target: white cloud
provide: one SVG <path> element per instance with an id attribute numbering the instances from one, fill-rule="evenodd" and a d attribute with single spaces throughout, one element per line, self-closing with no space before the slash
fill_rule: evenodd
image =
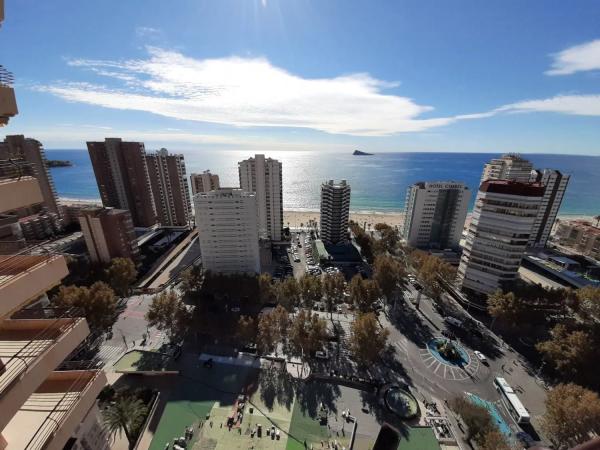
<path id="1" fill-rule="evenodd" d="M 479 114 L 425 119 L 419 117 L 434 108 L 418 104 L 410 98 L 386 94 L 382 91 L 399 84 L 382 81 L 363 73 L 352 74 L 330 78 L 303 78 L 274 66 L 267 59 L 234 57 L 201 60 L 187 57 L 177 52 L 150 47 L 148 59 L 122 61 L 72 60 L 67 63 L 71 66 L 84 68 L 124 84 L 119 87 L 108 87 L 95 84 L 71 82 L 40 86 L 36 89 L 51 93 L 68 101 L 87 103 L 109 108 L 144 111 L 177 119 L 224 124 L 242 127 L 295 127 L 315 129 L 329 133 L 363 136 L 379 136 L 424 130 L 449 124 L 457 120 L 479 118 Z"/>
<path id="2" fill-rule="evenodd" d="M 159 29 L 151 27 L 143 26 L 140 26 L 136 27 L 135 32 L 138 37 L 156 37 L 161 35 L 162 31 Z"/>
<path id="3" fill-rule="evenodd" d="M 551 69 L 545 72 L 548 75 L 569 75 L 581 71 L 600 70 L 600 38 L 589 42 L 568 48 L 554 55 L 554 59 Z"/>
<path id="4" fill-rule="evenodd" d="M 549 112 L 586 116 L 600 116 L 600 95 L 561 95 L 545 99 L 523 101 L 501 107 L 496 110 L 498 112 Z"/>

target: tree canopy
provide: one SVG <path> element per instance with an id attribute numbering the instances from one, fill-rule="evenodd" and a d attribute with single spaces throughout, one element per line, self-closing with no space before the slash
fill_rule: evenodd
<path id="1" fill-rule="evenodd" d="M 181 280 L 180 288 L 184 294 L 193 297 L 198 296 L 201 290 L 203 281 L 203 276 L 201 267 L 198 265 L 193 265 L 182 272 L 180 276 Z"/>
<path id="2" fill-rule="evenodd" d="M 375 257 L 373 268 L 373 277 L 377 282 L 383 295 L 389 300 L 392 296 L 398 285 L 401 282 L 405 275 L 405 270 L 401 263 L 389 255 L 379 255 Z"/>
<path id="3" fill-rule="evenodd" d="M 295 307 L 299 306 L 301 301 L 301 294 L 299 285 L 297 281 L 294 277 L 287 277 L 279 283 L 277 283 L 275 289 L 277 302 L 283 306 L 287 309 L 291 311 Z"/>
<path id="4" fill-rule="evenodd" d="M 555 370 L 564 375 L 568 374 L 572 377 L 579 379 L 586 378 L 588 374 L 588 365 L 593 362 L 592 348 L 594 347 L 593 342 L 593 337 L 588 332 L 580 330 L 571 330 L 563 324 L 557 324 L 551 331 L 551 339 L 536 344 L 536 349 L 543 355 L 545 359 L 551 362 Z"/>
<path id="5" fill-rule="evenodd" d="M 326 322 L 317 315 L 305 310 L 300 310 L 290 325 L 289 338 L 291 349 L 295 354 L 300 355 L 308 356 L 321 348 L 326 337 Z"/>
<path id="6" fill-rule="evenodd" d="M 169 339 L 173 341 L 183 337 L 191 323 L 192 315 L 175 291 L 170 290 L 161 292 L 154 297 L 146 314 L 146 318 L 149 326 L 153 326 L 166 333 Z"/>
<path id="7" fill-rule="evenodd" d="M 299 280 L 299 287 L 302 299 L 306 307 L 311 308 L 314 303 L 320 301 L 322 297 L 322 287 L 321 278 L 319 277 L 308 274 L 306 274 Z"/>
<path id="8" fill-rule="evenodd" d="M 129 258 L 119 258 L 121 257 L 112 259 L 106 270 L 106 274 L 108 282 L 119 296 L 123 297 L 128 295 L 132 284 L 136 279 L 138 274 L 134 262 Z"/>
<path id="9" fill-rule="evenodd" d="M 465 397 L 455 397 L 450 402 L 450 406 L 461 418 L 467 428 L 467 440 L 476 442 L 480 449 L 491 450 L 509 450 L 510 448 L 497 428 L 488 410 L 482 406 L 475 404 Z"/>
<path id="10" fill-rule="evenodd" d="M 366 366 L 372 363 L 376 360 L 386 347 L 389 331 L 386 329 L 381 328 L 374 313 L 370 313 L 358 315 L 352 324 L 351 328 L 350 345 L 350 349 L 355 360 L 361 365 Z"/>
<path id="11" fill-rule="evenodd" d="M 361 275 L 357 273 L 351 280 L 348 289 L 351 301 L 360 311 L 364 313 L 372 311 L 374 302 L 378 299 L 381 294 L 378 284 L 375 280 L 364 280 Z"/>
<path id="12" fill-rule="evenodd" d="M 337 272 L 332 274 L 328 274 L 324 276 L 322 284 L 323 292 L 326 300 L 327 310 L 332 313 L 335 304 L 341 301 L 345 290 L 345 281 L 344 277 L 341 273 Z"/>
<path id="13" fill-rule="evenodd" d="M 104 424 L 111 435 L 118 433 L 124 432 L 128 440 L 131 449 L 135 444 L 141 428 L 148 413 L 147 407 L 142 400 L 132 395 L 119 396 L 104 409 L 102 410 L 103 420 Z"/>
<path id="14" fill-rule="evenodd" d="M 543 430 L 548 436 L 558 449 L 564 449 L 584 442 L 590 439 L 593 433 L 600 434 L 600 399 L 598 394 L 575 384 L 570 383 L 556 385 L 548 394 L 546 400 L 546 411 L 541 420 Z"/>
<path id="15" fill-rule="evenodd" d="M 54 305 L 60 308 L 69 308 L 73 307 L 81 309 L 91 329 L 95 330 L 106 331 L 116 322 L 117 299 L 113 290 L 105 282 L 97 281 L 88 288 L 84 286 L 80 287 L 72 285 L 70 286 L 61 286 L 58 292 L 53 298 Z"/>

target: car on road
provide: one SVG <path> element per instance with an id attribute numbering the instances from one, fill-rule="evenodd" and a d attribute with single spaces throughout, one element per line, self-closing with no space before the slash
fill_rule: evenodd
<path id="1" fill-rule="evenodd" d="M 487 359 L 485 355 L 479 351 L 475 350 L 474 353 L 479 360 L 484 364 L 487 364 Z"/>
<path id="2" fill-rule="evenodd" d="M 460 328 L 462 328 L 463 324 L 464 323 L 460 320 L 456 318 L 450 316 L 445 318 L 444 317 L 444 322 L 447 324 Z"/>

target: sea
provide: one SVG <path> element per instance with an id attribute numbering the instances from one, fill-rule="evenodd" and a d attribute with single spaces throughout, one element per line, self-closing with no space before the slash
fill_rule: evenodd
<path id="1" fill-rule="evenodd" d="M 283 194 L 284 210 L 319 211 L 320 184 L 329 179 L 346 179 L 351 184 L 351 210 L 357 212 L 375 212 L 394 213 L 403 211 L 406 192 L 409 185 L 419 181 L 460 181 L 466 183 L 472 191 L 471 208 L 475 198 L 484 164 L 491 159 L 501 155 L 486 153 L 427 153 L 423 152 L 381 153 L 368 156 L 354 156 L 350 153 L 305 151 L 266 152 L 266 157 L 272 157 L 281 161 L 283 168 Z M 553 168 L 572 176 L 560 211 L 561 215 L 600 215 L 600 157 L 592 156 L 545 154 L 523 154 L 538 168 Z M 48 159 L 65 159 L 72 162 L 74 166 L 51 169 L 58 195 L 63 198 L 93 200 L 100 198 L 87 150 L 46 150 Z M 254 155 L 246 151 L 227 150 L 223 151 L 184 151 L 187 173 L 200 172 L 209 169 L 220 177 L 221 186 L 239 186 L 237 162 Z"/>

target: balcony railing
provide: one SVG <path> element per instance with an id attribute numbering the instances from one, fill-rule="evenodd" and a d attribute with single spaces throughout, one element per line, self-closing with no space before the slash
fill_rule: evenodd
<path id="1" fill-rule="evenodd" d="M 14 82 L 14 78 L 13 74 L 1 65 L 0 66 L 0 85 L 3 86 L 8 87 L 12 87 L 12 86 Z"/>
<path id="2" fill-rule="evenodd" d="M 0 159 L 0 179 L 9 179 L 14 178 L 19 179 L 25 176 L 34 176 L 36 175 L 34 167 L 32 163 L 27 162 L 22 159 L 16 158 L 11 158 L 7 159 Z"/>
<path id="3" fill-rule="evenodd" d="M 18 338 L 22 338 L 24 333 L 27 338 L 24 342 L 20 339 L 14 339 L 22 346 L 1 365 L 0 370 L 0 399 L 6 393 L 37 360 L 63 336 L 77 325 L 80 321 L 84 320 L 82 310 L 78 308 L 29 308 L 16 312 L 5 323 L 6 327 L 2 331 L 6 333 L 14 332 Z M 13 325 L 17 325 L 19 320 L 45 320 L 39 323 L 44 326 L 38 331 L 33 328 L 34 336 L 28 336 L 16 326 L 12 330 L 9 326 L 14 319 Z M 0 348 L 3 342 L 12 342 L 13 339 L 4 338 L 0 333 Z M 15 346 L 10 346 L 9 350 Z"/>

